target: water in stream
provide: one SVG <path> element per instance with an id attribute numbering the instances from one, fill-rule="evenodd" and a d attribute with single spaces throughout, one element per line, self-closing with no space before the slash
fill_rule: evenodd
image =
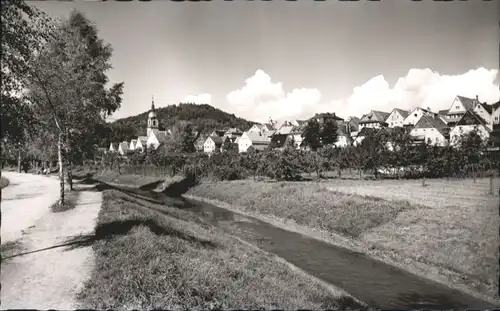
<path id="1" fill-rule="evenodd" d="M 284 230 L 253 218 L 244 216 L 210 204 L 193 200 L 185 200 L 186 206 L 196 213 L 209 220 L 215 225 L 227 230 L 233 234 L 250 242 L 267 251 L 275 254 L 314 276 L 343 289 L 372 307 L 380 308 L 457 309 L 473 308 L 477 309 L 494 308 L 495 306 L 466 294 L 412 274 L 401 269 L 370 258 L 365 255 L 342 248 L 296 233 Z"/>

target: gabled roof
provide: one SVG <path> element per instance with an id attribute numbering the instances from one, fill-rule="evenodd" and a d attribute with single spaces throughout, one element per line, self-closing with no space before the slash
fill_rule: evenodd
<path id="1" fill-rule="evenodd" d="M 497 102 L 491 105 L 494 110 L 499 109 L 500 107 L 500 101 Z"/>
<path id="2" fill-rule="evenodd" d="M 322 118 L 332 119 L 336 120 L 343 121 L 343 118 L 338 117 L 335 113 L 317 113 L 312 117 L 309 119 Z"/>
<path id="3" fill-rule="evenodd" d="M 372 110 L 368 113 L 369 114 L 364 115 L 359 123 L 369 123 L 374 122 L 385 123 L 385 121 L 389 115 L 389 113 L 380 111 Z"/>
<path id="4" fill-rule="evenodd" d="M 167 138 L 167 131 L 155 131 L 153 132 L 159 143 L 163 143 L 166 142 Z"/>
<path id="5" fill-rule="evenodd" d="M 224 142 L 223 141 L 221 137 L 216 135 L 211 135 L 213 136 L 210 136 L 206 139 L 211 139 L 215 144 L 216 145 L 220 145 Z"/>
<path id="6" fill-rule="evenodd" d="M 432 117 L 425 115 L 423 115 L 420 119 L 415 125 L 414 128 L 434 128 L 438 130 L 441 134 L 445 136 L 449 133 L 449 128 L 448 128 L 446 123 L 439 117 Z"/>
<path id="7" fill-rule="evenodd" d="M 225 133 L 226 135 L 229 134 L 241 134 L 243 133 L 240 129 L 236 128 L 232 128 L 228 129 Z"/>
<path id="8" fill-rule="evenodd" d="M 493 109 L 492 105 L 488 105 L 487 103 L 479 103 L 491 116 L 492 111 L 493 113 Z"/>
<path id="9" fill-rule="evenodd" d="M 294 127 L 293 125 L 282 125 L 278 130 L 276 133 L 277 134 L 287 134 L 291 133 Z"/>
<path id="10" fill-rule="evenodd" d="M 361 120 L 361 119 L 355 116 L 350 116 L 348 122 L 350 123 L 358 125 Z"/>
<path id="11" fill-rule="evenodd" d="M 227 132 L 223 130 L 215 130 L 211 133 L 214 134 L 210 136 L 218 136 L 220 137 L 225 136 L 223 135 Z"/>
<path id="12" fill-rule="evenodd" d="M 458 121 L 455 126 L 474 125 L 482 125 L 486 127 L 487 127 L 487 123 L 485 120 L 475 113 L 471 111 L 467 111 Z"/>
<path id="13" fill-rule="evenodd" d="M 119 145 L 118 143 L 111 143 L 110 145 L 110 149 L 113 148 L 113 150 L 117 150 Z"/>
<path id="14" fill-rule="evenodd" d="M 473 111 L 476 102 L 474 99 L 466 98 L 468 97 L 458 96 L 457 94 L 456 98 L 463 106 L 466 110 L 467 111 Z"/>
<path id="15" fill-rule="evenodd" d="M 263 135 L 259 132 L 248 131 L 243 134 L 245 135 L 249 138 L 252 143 L 263 144 L 268 144 L 270 143 L 270 139 L 265 135 Z"/>
<path id="16" fill-rule="evenodd" d="M 396 111 L 404 118 L 408 117 L 408 116 L 410 112 L 410 111 L 405 110 L 398 108 L 394 108 L 393 110 L 391 113 L 395 111 Z"/>
<path id="17" fill-rule="evenodd" d="M 132 145 L 135 145 L 137 141 L 137 139 L 132 139 L 131 142 Z"/>
<path id="18" fill-rule="evenodd" d="M 266 123 L 261 126 L 261 130 L 266 131 L 276 131 L 276 129 L 272 124 Z"/>

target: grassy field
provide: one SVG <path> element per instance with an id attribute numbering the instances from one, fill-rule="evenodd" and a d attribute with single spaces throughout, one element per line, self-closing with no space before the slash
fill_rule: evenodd
<path id="1" fill-rule="evenodd" d="M 224 308 L 245 308 L 321 309 L 349 305 L 354 301 L 340 290 L 322 285 L 299 271 L 291 269 L 289 265 L 241 241 L 229 236 L 207 224 L 190 212 L 146 201 L 115 190 L 104 190 L 104 202 L 97 221 L 96 236 L 104 237 L 93 244 L 96 257 L 96 266 L 79 297 L 84 308 L 107 309 L 151 309 L 158 308 L 176 310 L 191 308 L 201 309 Z"/>
<path id="2" fill-rule="evenodd" d="M 2 189 L 8 186 L 9 184 L 9 180 L 7 178 L 3 177 L 1 177 L 0 180 L 0 189 Z"/>
<path id="3" fill-rule="evenodd" d="M 241 211 L 265 220 L 271 219 L 274 224 L 289 229 L 296 228 L 300 232 L 322 238 L 334 244 L 339 244 L 339 236 L 348 238 L 353 246 L 375 257 L 407 269 L 411 271 L 484 297 L 495 297 L 498 292 L 498 198 L 489 194 L 489 179 L 478 179 L 475 184 L 472 180 L 428 180 L 423 188 L 422 181 L 396 180 L 373 181 L 355 180 L 332 180 L 320 182 L 257 182 L 248 180 L 230 182 L 204 183 L 190 190 L 188 194 L 227 203 L 226 207 Z M 329 234 L 318 235 L 318 231 Z"/>

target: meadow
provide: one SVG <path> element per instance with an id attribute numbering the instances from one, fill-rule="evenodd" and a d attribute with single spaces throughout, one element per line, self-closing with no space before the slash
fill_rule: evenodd
<path id="1" fill-rule="evenodd" d="M 204 182 L 187 192 L 193 197 L 207 199 L 224 207 L 252 215 L 279 226 L 323 239 L 331 243 L 360 250 L 376 258 L 401 267 L 413 272 L 482 297 L 496 297 L 498 292 L 498 233 L 499 219 L 498 214 L 499 196 L 489 195 L 490 179 L 449 179 L 428 179 L 422 187 L 422 180 L 347 180 L 335 179 L 318 182 L 269 182 L 248 180 L 219 182 Z M 498 192 L 499 182 L 497 178 L 494 185 Z"/>

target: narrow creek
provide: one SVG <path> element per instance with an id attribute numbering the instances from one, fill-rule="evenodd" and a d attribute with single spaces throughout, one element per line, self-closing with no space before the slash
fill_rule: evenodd
<path id="1" fill-rule="evenodd" d="M 175 201 L 173 205 L 179 208 L 190 210 L 215 226 L 219 227 L 230 233 L 251 243 L 266 251 L 277 255 L 312 275 L 326 282 L 343 289 L 355 297 L 367 303 L 369 307 L 382 308 L 443 309 L 490 309 L 499 307 L 467 294 L 413 274 L 401 269 L 373 259 L 363 254 L 339 247 L 293 232 L 282 229 L 254 218 L 245 216 L 205 202 L 183 198 L 170 198 L 163 194 L 156 192 L 142 191 L 141 195 L 153 195 L 155 199 L 165 196 L 162 201 L 169 205 Z"/>
<path id="2" fill-rule="evenodd" d="M 464 293 L 412 274 L 403 270 L 376 260 L 372 259 L 365 255 L 342 248 L 296 233 L 284 230 L 254 218 L 249 217 L 203 202 L 185 199 L 186 207 L 208 220 L 213 224 L 226 230 L 232 234 L 250 242 L 264 250 L 275 254 L 314 276 L 343 289 L 372 307 L 381 308 L 458 309 L 472 308 L 477 309 L 494 308 L 492 304 L 482 301 Z"/>

